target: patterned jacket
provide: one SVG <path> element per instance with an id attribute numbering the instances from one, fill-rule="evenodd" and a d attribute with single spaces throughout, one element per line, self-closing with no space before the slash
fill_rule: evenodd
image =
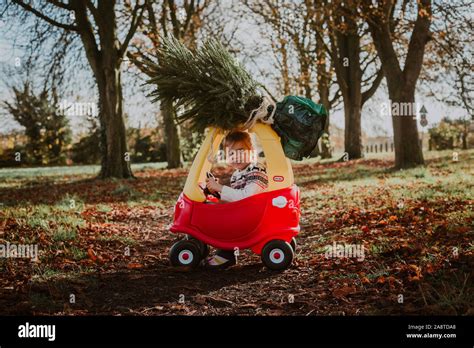
<path id="1" fill-rule="evenodd" d="M 224 186 L 221 192 L 221 200 L 223 201 L 232 202 L 240 200 L 264 191 L 268 185 L 268 179 L 265 166 L 263 164 L 254 162 L 256 163 L 250 163 L 247 167 L 242 170 L 236 170 L 232 175 L 230 182 L 230 186 Z"/>

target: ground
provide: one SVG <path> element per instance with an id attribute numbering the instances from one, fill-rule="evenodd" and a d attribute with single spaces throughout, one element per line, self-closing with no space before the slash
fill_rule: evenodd
<path id="1" fill-rule="evenodd" d="M 116 315 L 214 315 L 218 314 L 273 315 L 473 314 L 473 243 L 474 151 L 460 151 L 457 158 L 450 152 L 428 152 L 426 167 L 402 171 L 393 171 L 393 161 L 388 158 L 374 158 L 345 162 L 318 162 L 313 160 L 294 165 L 295 178 L 302 192 L 302 218 L 296 258 L 291 268 L 281 273 L 266 270 L 256 255 L 243 251 L 236 266 L 224 271 L 184 270 L 171 267 L 168 262 L 168 249 L 179 237 L 168 232 L 174 204 L 186 178 L 186 170 L 165 170 L 161 164 L 134 166 L 136 180 L 99 180 L 94 178 L 95 167 L 27 169 L 5 169 L 0 171 L 0 243 L 38 244 L 40 255 L 37 263 L 24 259 L 0 258 L 0 314 L 73 315 L 109 314 Z M 364 245 L 364 258 L 326 258 L 326 247 L 334 243 Z"/>

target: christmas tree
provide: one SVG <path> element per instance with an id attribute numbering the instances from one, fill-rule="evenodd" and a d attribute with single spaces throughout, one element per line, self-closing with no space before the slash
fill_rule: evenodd
<path id="1" fill-rule="evenodd" d="M 299 160 L 309 155 L 316 145 L 319 138 L 322 134 L 327 117 L 327 113 L 324 107 L 306 98 L 287 96 L 280 102 L 276 103 L 269 98 L 260 94 L 258 90 L 259 85 L 226 49 L 220 42 L 213 40 L 208 41 L 195 51 L 191 51 L 183 44 L 173 37 L 165 39 L 156 54 L 156 61 L 147 60 L 143 62 L 148 75 L 153 77 L 147 82 L 157 87 L 151 94 L 153 101 L 172 102 L 177 109 L 177 121 L 189 120 L 194 130 L 202 131 L 207 127 L 212 126 L 227 130 L 238 128 L 249 130 L 256 121 L 269 123 L 280 137 L 283 149 L 288 158 Z"/>
<path id="2" fill-rule="evenodd" d="M 154 98 L 153 101 L 172 101 L 178 111 L 177 118 L 179 122 L 190 120 L 192 127 L 200 132 L 209 126 L 215 126 L 227 130 L 235 128 L 247 121 L 251 112 L 259 107 L 263 99 L 257 91 L 259 85 L 233 56 L 225 49 L 221 43 L 215 40 L 208 41 L 195 51 L 191 51 L 183 44 L 173 37 L 167 37 L 156 54 L 156 63 L 149 60 L 144 62 L 152 78 L 147 82 L 157 87 L 150 95 Z"/>

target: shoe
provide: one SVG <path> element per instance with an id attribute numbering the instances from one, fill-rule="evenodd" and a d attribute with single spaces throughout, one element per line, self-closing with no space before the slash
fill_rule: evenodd
<path id="1" fill-rule="evenodd" d="M 219 255 L 215 255 L 210 257 L 209 257 L 204 260 L 204 268 L 209 269 L 225 269 L 232 266 L 236 264 L 236 262 L 235 258 L 229 259 L 223 257 Z"/>

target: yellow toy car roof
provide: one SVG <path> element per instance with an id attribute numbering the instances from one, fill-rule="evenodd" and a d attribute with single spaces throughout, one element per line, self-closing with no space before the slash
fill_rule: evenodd
<path id="1" fill-rule="evenodd" d="M 279 137 L 269 125 L 257 122 L 249 131 L 256 134 L 259 139 L 263 149 L 266 160 L 266 164 L 268 179 L 268 186 L 267 191 L 272 191 L 289 187 L 294 183 L 293 173 L 290 160 L 285 157 L 280 141 Z M 209 127 L 205 139 L 193 162 L 188 175 L 183 192 L 188 198 L 194 201 L 201 202 L 205 201 L 205 196 L 197 184 L 200 182 L 204 182 L 206 178 L 206 172 L 210 171 L 212 164 L 208 159 L 209 153 L 216 153 L 225 134 L 222 130 L 213 127 Z"/>

